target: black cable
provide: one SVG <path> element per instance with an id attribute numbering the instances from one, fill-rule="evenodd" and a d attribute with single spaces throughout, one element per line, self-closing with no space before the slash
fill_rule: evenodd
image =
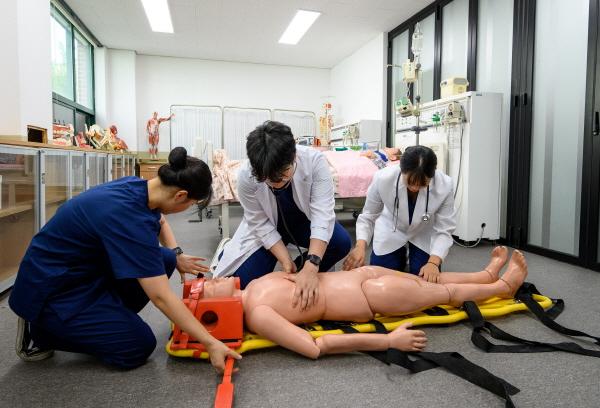
<path id="1" fill-rule="evenodd" d="M 456 196 L 460 185 L 461 175 L 462 162 L 463 150 L 463 140 L 464 130 L 464 126 L 461 122 L 460 148 L 459 161 L 459 165 L 457 179 L 457 186 L 454 193 L 454 197 L 452 198 L 456 199 Z"/>

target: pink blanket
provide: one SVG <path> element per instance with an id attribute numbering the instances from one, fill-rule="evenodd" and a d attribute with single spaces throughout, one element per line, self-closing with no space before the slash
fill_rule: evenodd
<path id="1" fill-rule="evenodd" d="M 365 197 L 369 186 L 375 173 L 378 171 L 378 167 L 371 160 L 366 157 L 360 156 L 360 151 L 347 150 L 345 151 L 323 151 L 329 163 L 334 180 L 336 195 L 341 198 Z"/>

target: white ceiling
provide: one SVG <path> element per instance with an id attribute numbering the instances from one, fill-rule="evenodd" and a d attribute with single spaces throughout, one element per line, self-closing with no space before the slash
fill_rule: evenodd
<path id="1" fill-rule="evenodd" d="M 110 48 L 134 50 L 141 54 L 285 65 L 330 68 L 382 32 L 388 32 L 434 0 L 168 0 L 175 34 L 152 33 L 140 0 L 65 0 L 68 4 L 102 44 Z M 298 8 L 323 13 L 297 45 L 282 45 L 277 42 Z"/>

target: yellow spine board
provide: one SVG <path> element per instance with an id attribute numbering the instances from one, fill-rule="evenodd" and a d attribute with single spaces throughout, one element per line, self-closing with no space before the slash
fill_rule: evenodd
<path id="1" fill-rule="evenodd" d="M 404 323 L 411 322 L 413 326 L 455 323 L 469 318 L 465 312 L 449 305 L 439 305 L 450 314 L 441 316 L 431 316 L 421 312 L 403 316 L 391 317 L 376 317 L 390 332 Z M 528 310 L 526 305 L 514 299 L 492 298 L 478 305 L 484 318 L 488 319 L 502 316 L 521 311 Z M 237 353 L 278 346 L 274 342 L 249 332 L 245 332 L 244 339 L 241 346 L 236 349 Z M 193 358 L 196 350 L 192 349 L 178 350 L 171 350 L 171 340 L 170 338 L 165 347 L 167 353 L 176 357 L 182 357 Z M 315 338 L 328 334 L 343 334 L 343 330 L 324 330 L 317 324 L 312 324 L 309 333 Z M 367 323 L 356 323 L 351 326 L 363 334 L 376 331 L 374 325 Z M 552 299 L 539 295 L 533 295 L 534 300 L 540 304 L 546 310 L 552 306 Z M 199 359 L 208 359 L 208 353 L 204 352 L 199 354 Z"/>

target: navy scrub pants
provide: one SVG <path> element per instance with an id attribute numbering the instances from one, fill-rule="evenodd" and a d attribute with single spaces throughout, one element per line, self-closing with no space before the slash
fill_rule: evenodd
<path id="1" fill-rule="evenodd" d="M 388 254 L 379 256 L 373 251 L 370 258 L 370 265 L 379 266 L 399 271 L 404 271 L 407 259 L 406 246 L 402 246 L 402 247 Z M 408 257 L 409 263 L 409 271 L 411 274 L 418 275 L 422 267 L 426 264 L 429 259 L 430 255 L 417 247 L 411 243 L 409 243 L 409 253 Z"/>
<path id="2" fill-rule="evenodd" d="M 36 321 L 31 323 L 31 335 L 35 343 L 42 348 L 89 354 L 97 357 L 105 363 L 121 368 L 129 369 L 143 365 L 156 346 L 156 339 L 150 327 L 137 314 L 148 303 L 149 299 L 136 279 L 116 280 L 116 290 L 104 292 L 94 303 L 73 317 L 64 321 L 49 307 L 45 307 Z M 171 249 L 161 248 L 165 267 L 168 277 L 172 275 L 176 265 L 176 256 Z"/>

